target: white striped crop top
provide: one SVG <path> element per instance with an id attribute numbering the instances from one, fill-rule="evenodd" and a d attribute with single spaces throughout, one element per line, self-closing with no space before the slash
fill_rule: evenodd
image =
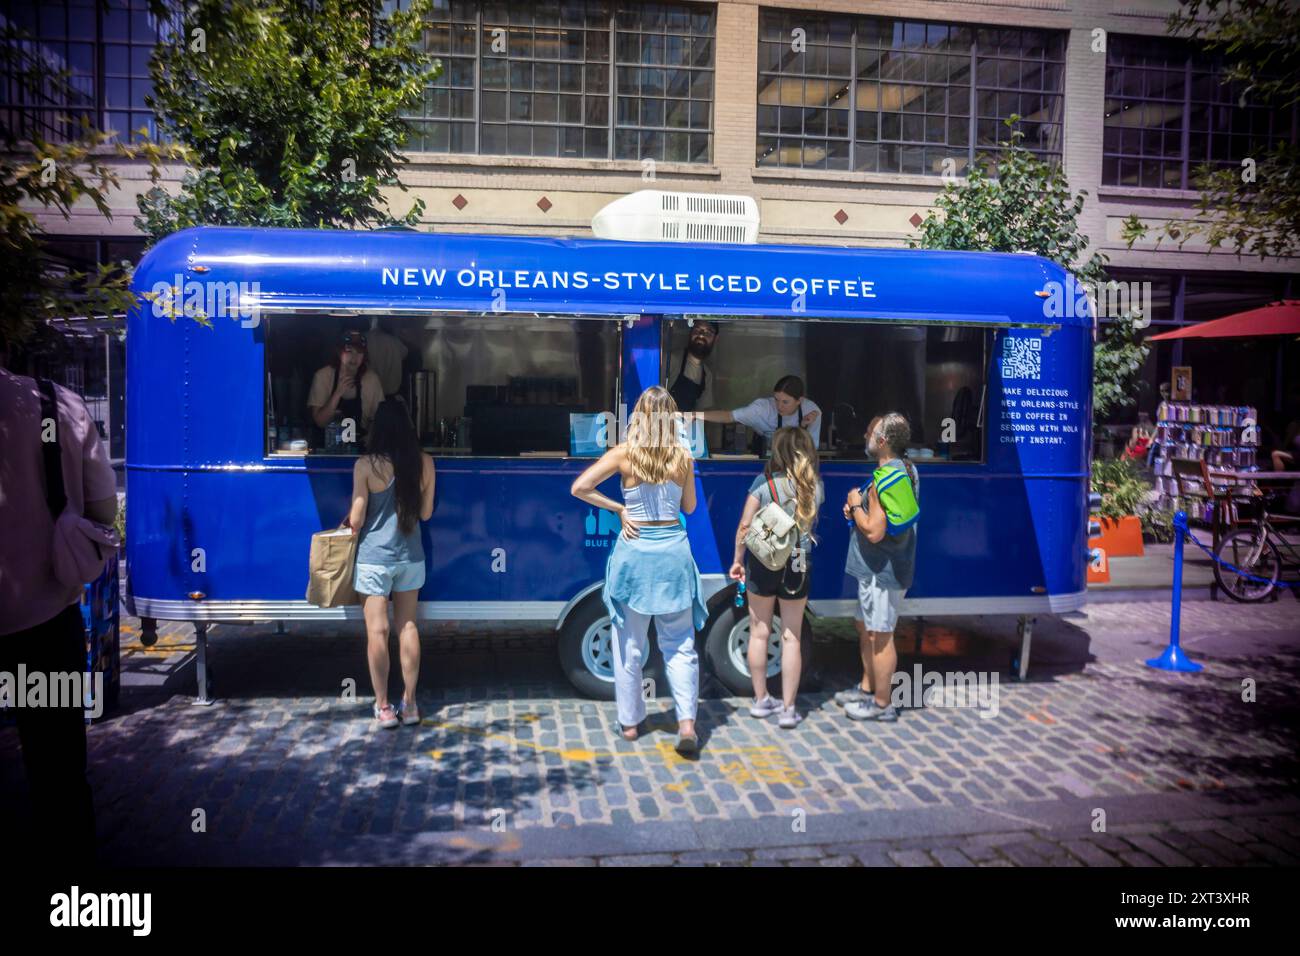
<path id="1" fill-rule="evenodd" d="M 643 483 L 630 487 L 621 487 L 628 517 L 634 520 L 645 521 L 674 520 L 678 518 L 683 486 L 672 481 L 657 483 Z"/>

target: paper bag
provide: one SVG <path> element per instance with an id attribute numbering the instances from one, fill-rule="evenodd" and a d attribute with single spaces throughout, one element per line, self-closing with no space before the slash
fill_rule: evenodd
<path id="1" fill-rule="evenodd" d="M 335 607 L 358 604 L 359 600 L 353 585 L 354 564 L 358 538 L 348 527 L 315 533 L 312 537 L 309 560 L 309 581 L 306 596 L 307 602 L 323 607 Z"/>

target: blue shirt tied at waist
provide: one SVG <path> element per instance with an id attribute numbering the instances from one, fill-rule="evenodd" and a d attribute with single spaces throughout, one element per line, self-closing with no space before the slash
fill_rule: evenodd
<path id="1" fill-rule="evenodd" d="M 688 608 L 692 609 L 695 630 L 702 630 L 709 617 L 704 603 L 701 577 L 691 552 L 687 535 L 680 525 L 666 526 L 641 526 L 638 538 L 629 540 L 620 533 L 607 563 L 602 599 L 614 623 L 621 627 L 624 622 L 619 605 L 647 615 L 676 613 Z"/>

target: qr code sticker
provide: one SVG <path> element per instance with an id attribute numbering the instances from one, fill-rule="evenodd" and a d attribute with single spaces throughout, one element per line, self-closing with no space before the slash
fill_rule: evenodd
<path id="1" fill-rule="evenodd" d="M 1004 340 L 1004 347 L 1001 365 L 1003 379 L 1022 379 L 1039 380 L 1041 376 L 1042 338 L 1015 338 L 1009 337 Z"/>

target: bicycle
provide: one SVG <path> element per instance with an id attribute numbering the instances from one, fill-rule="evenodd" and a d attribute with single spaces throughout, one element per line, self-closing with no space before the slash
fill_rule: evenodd
<path id="1" fill-rule="evenodd" d="M 1300 523 L 1300 517 L 1270 513 L 1261 506 L 1258 518 L 1252 523 L 1232 531 L 1221 538 L 1215 557 L 1213 573 L 1219 585 L 1231 599 L 1244 603 L 1254 603 L 1268 599 L 1277 589 L 1285 569 L 1300 569 L 1300 543 L 1293 543 L 1275 529 L 1273 520 Z"/>

